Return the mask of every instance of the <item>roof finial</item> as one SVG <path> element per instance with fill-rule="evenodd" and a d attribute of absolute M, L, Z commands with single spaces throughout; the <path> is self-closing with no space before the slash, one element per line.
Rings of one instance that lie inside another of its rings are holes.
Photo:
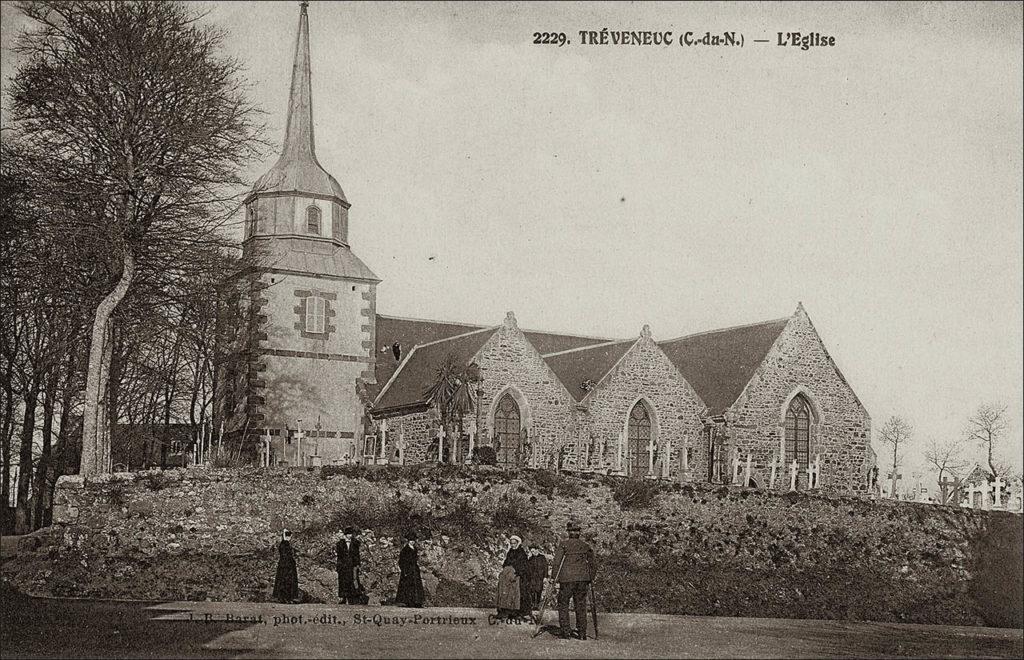
<path fill-rule="evenodd" d="M 515 316 L 513 311 L 508 311 L 505 318 L 504 322 L 504 326 L 508 328 L 517 328 L 517 320 Z"/>
<path fill-rule="evenodd" d="M 651 330 L 649 324 L 644 324 L 641 330 L 640 337 L 647 339 L 651 338 Z"/>
<path fill-rule="evenodd" d="M 301 12 L 305 14 L 309 5 L 309 1 L 307 0 L 302 0 L 300 3 Z"/>

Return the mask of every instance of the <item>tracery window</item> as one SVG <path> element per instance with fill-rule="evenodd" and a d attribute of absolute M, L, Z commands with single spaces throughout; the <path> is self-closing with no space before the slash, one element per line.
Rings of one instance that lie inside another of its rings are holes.
<path fill-rule="evenodd" d="M 785 429 L 785 445 L 786 461 L 788 466 L 795 459 L 800 470 L 807 470 L 809 461 L 809 449 L 811 414 L 809 403 L 803 395 L 797 395 L 791 402 L 786 414 Z"/>
<path fill-rule="evenodd" d="M 510 393 L 505 393 L 499 401 L 494 414 L 494 432 L 497 445 L 496 452 L 498 464 L 506 466 L 518 466 L 521 462 L 521 452 L 522 436 L 521 413 L 518 405 Z"/>
<path fill-rule="evenodd" d="M 648 473 L 650 444 L 652 437 L 652 425 L 649 411 L 644 403 L 638 401 L 631 411 L 628 422 L 628 432 L 627 457 L 629 474 L 636 476 Z"/>

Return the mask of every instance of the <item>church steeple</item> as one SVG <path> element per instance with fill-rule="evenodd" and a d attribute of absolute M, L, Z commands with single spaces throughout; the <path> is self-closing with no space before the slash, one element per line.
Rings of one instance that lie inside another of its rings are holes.
<path fill-rule="evenodd" d="M 293 66 L 285 136 L 282 151 L 282 158 L 303 159 L 310 159 L 316 162 L 313 122 L 312 116 L 311 78 L 308 25 L 308 2 L 304 0 L 300 5 L 300 18 Z"/>
<path fill-rule="evenodd" d="M 253 195 L 287 192 L 304 193 L 331 198 L 347 203 L 344 193 L 338 183 L 318 162 L 315 153 L 309 34 L 308 2 L 304 1 L 300 3 L 299 23 L 295 50 L 284 140 L 279 160 L 254 186 Z"/>

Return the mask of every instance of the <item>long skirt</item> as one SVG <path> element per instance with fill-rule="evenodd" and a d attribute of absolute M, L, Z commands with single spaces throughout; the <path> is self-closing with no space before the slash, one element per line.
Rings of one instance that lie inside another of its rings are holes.
<path fill-rule="evenodd" d="M 516 575 L 513 566 L 507 566 L 502 569 L 498 579 L 496 604 L 499 617 L 506 617 L 514 616 L 520 610 L 522 601 L 521 594 L 520 578 Z"/>
<path fill-rule="evenodd" d="M 411 607 L 421 607 L 425 600 L 423 585 L 418 565 L 409 570 L 401 570 L 396 598 L 396 602 Z"/>

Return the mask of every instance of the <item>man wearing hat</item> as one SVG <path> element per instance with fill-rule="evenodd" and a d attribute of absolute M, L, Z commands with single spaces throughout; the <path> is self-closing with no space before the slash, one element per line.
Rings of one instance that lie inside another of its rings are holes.
<path fill-rule="evenodd" d="M 571 520 L 567 526 L 568 538 L 563 539 L 559 545 L 554 559 L 555 573 L 554 579 L 559 585 L 557 600 L 561 637 L 566 638 L 573 636 L 569 626 L 569 600 L 573 599 L 577 630 L 575 636 L 582 640 L 587 639 L 587 593 L 596 573 L 596 568 L 593 551 L 587 543 L 580 539 L 581 528 L 578 522 Z"/>
<path fill-rule="evenodd" d="M 358 567 L 360 563 L 359 542 L 354 539 L 355 530 L 351 527 L 345 527 L 336 545 L 336 566 L 338 578 L 338 590 L 339 602 L 346 604 L 357 604 L 359 593 L 356 584 Z"/>

